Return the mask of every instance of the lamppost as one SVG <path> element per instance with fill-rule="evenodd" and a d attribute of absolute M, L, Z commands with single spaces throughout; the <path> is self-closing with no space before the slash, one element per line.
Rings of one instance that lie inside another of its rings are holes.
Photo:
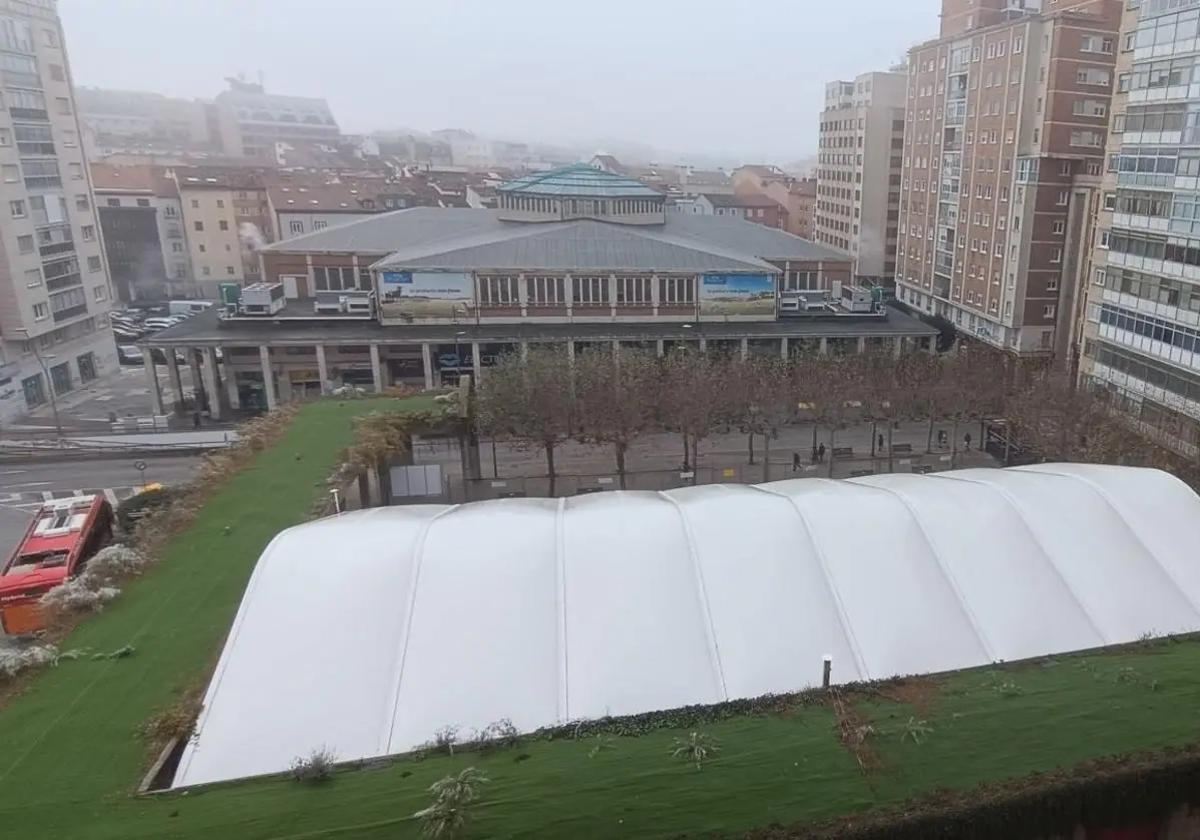
<path fill-rule="evenodd" d="M 46 360 L 52 360 L 56 358 L 53 354 L 45 358 L 41 355 L 37 345 L 37 341 L 31 338 L 27 329 L 17 328 L 17 332 L 23 333 L 36 358 L 43 373 L 48 390 L 57 439 L 60 443 L 63 436 L 57 405 L 53 381 L 46 364 Z"/>

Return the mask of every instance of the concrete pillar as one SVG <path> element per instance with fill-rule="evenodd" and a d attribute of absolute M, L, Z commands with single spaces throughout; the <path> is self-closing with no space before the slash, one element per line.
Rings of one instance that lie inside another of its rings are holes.
<path fill-rule="evenodd" d="M 665 345 L 663 339 L 658 339 L 656 342 L 656 353 L 658 357 L 663 357 L 665 354 Z"/>
<path fill-rule="evenodd" d="M 743 337 L 740 342 L 740 356 L 742 360 L 746 360 L 749 354 L 748 339 L 749 338 Z"/>
<path fill-rule="evenodd" d="M 482 375 L 481 347 L 479 342 L 471 342 L 471 348 L 473 364 L 473 373 L 474 381 L 476 385 L 481 381 Z"/>
<path fill-rule="evenodd" d="M 866 352 L 866 336 L 860 336 L 857 340 L 857 352 L 861 354 Z"/>
<path fill-rule="evenodd" d="M 529 345 L 528 341 L 522 340 L 519 344 L 520 355 L 523 361 L 527 359 L 529 351 Z"/>
<path fill-rule="evenodd" d="M 202 349 L 203 357 L 203 363 L 202 374 L 205 378 L 205 390 L 208 397 L 210 416 L 214 421 L 222 419 L 220 382 L 215 351 L 211 346 Z"/>
<path fill-rule="evenodd" d="M 611 341 L 614 358 L 619 357 L 621 346 L 621 342 L 615 339 Z"/>
<path fill-rule="evenodd" d="M 237 384 L 236 373 L 232 367 L 230 357 L 231 349 L 227 347 L 224 350 L 226 355 L 224 365 L 225 370 L 224 381 L 229 406 L 232 410 L 236 410 L 240 409 L 240 397 Z"/>
<path fill-rule="evenodd" d="M 381 393 L 384 388 L 382 369 L 379 346 L 376 344 L 370 344 L 369 349 L 373 380 L 373 388 L 376 393 Z"/>
<path fill-rule="evenodd" d="M 168 381 L 173 394 L 173 406 L 176 410 L 180 409 L 184 398 L 184 394 L 178 362 L 173 348 L 169 348 L 165 355 L 167 361 L 168 375 Z"/>
<path fill-rule="evenodd" d="M 433 371 L 432 348 L 428 342 L 422 344 L 422 352 L 424 376 L 424 384 L 426 390 L 432 390 L 434 386 Z"/>
<path fill-rule="evenodd" d="M 898 359 L 902 356 L 904 348 L 904 343 L 905 341 L 903 337 L 898 336 L 893 339 L 893 357 Z"/>
<path fill-rule="evenodd" d="M 315 348 L 319 377 L 321 382 L 321 390 L 322 394 L 330 393 L 331 385 L 329 378 L 326 353 L 324 345 L 318 343 Z"/>
<path fill-rule="evenodd" d="M 781 339 L 781 359 L 786 362 L 789 358 L 789 340 L 786 336 Z"/>
<path fill-rule="evenodd" d="M 576 353 L 575 343 L 573 338 L 567 340 L 566 346 L 568 362 L 570 366 L 574 365 Z"/>
<path fill-rule="evenodd" d="M 152 403 L 152 407 L 154 415 L 161 415 L 165 414 L 162 396 L 152 352 L 149 347 L 143 347 L 143 362 Z M 172 348 L 167 348 L 167 352 L 172 352 Z M 47 383 L 50 388 L 53 383 Z"/>
<path fill-rule="evenodd" d="M 271 365 L 270 348 L 266 345 L 260 345 L 260 361 L 264 387 L 268 410 L 273 410 L 277 408 L 278 404 L 278 399 L 276 393 L 274 377 Z"/>
<path fill-rule="evenodd" d="M 822 356 L 827 356 L 829 351 L 828 348 L 828 339 L 825 337 L 821 337 L 819 345 L 819 354 Z"/>
<path fill-rule="evenodd" d="M 199 395 L 204 391 L 204 401 L 206 402 L 212 397 L 207 392 L 201 372 L 196 348 L 185 348 L 185 352 L 191 375 L 192 384 L 193 390 L 196 394 L 199 402 Z M 198 403 L 194 409 L 201 410 L 202 406 Z"/>
<path fill-rule="evenodd" d="M 707 348 L 707 343 L 706 338 L 702 337 L 699 340 L 699 349 L 701 353 L 706 352 Z"/>
<path fill-rule="evenodd" d="M 928 352 L 932 355 L 936 355 L 938 351 L 937 350 L 937 336 L 932 336 L 928 338 Z"/>

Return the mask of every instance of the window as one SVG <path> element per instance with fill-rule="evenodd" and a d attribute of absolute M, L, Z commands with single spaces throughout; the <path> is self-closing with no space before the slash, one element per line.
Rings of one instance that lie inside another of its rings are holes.
<path fill-rule="evenodd" d="M 1103 208 L 1106 210 L 1114 210 L 1116 205 L 1116 194 L 1112 192 L 1104 193 L 1103 202 Z"/>
<path fill-rule="evenodd" d="M 60 65 L 52 63 L 48 65 L 50 75 L 53 81 L 62 82 L 66 80 L 64 68 Z"/>
<path fill-rule="evenodd" d="M 81 163 L 69 163 L 68 166 L 69 175 L 72 180 L 82 180 L 84 176 Z"/>
<path fill-rule="evenodd" d="M 0 128 L 0 147 L 6 147 L 11 146 L 11 139 L 12 139 L 10 130 L 6 128 Z"/>
<path fill-rule="evenodd" d="M 41 269 L 36 268 L 25 271 L 24 275 L 26 288 L 36 288 L 43 285 L 43 279 Z"/>
<path fill-rule="evenodd" d="M 35 321 L 41 321 L 46 319 L 49 315 L 48 305 L 45 303 L 35 303 L 33 306 L 33 313 Z"/>
<path fill-rule="evenodd" d="M 211 276 L 211 268 L 206 265 L 202 267 L 202 276 Z"/>
<path fill-rule="evenodd" d="M 182 243 L 176 242 L 172 242 L 172 253 L 183 253 L 183 247 Z"/>
<path fill-rule="evenodd" d="M 74 130 L 63 130 L 61 133 L 63 146 L 73 148 L 78 147 L 78 133 Z"/>
<path fill-rule="evenodd" d="M 1017 54 L 1021 53 L 1023 49 L 1023 36 L 1019 35 L 1013 39 L 1012 53 Z"/>
<path fill-rule="evenodd" d="M 95 227 L 92 225 L 85 225 L 81 227 L 81 236 L 84 242 L 95 241 Z"/>
<path fill-rule="evenodd" d="M 289 223 L 289 229 L 291 234 L 304 234 L 304 228 L 303 221 L 299 220 L 291 220 Z"/>
<path fill-rule="evenodd" d="M 201 254 L 206 252 L 206 245 L 204 244 L 199 244 L 198 246 L 198 250 Z"/>
<path fill-rule="evenodd" d="M 326 229 L 328 226 L 327 221 L 323 220 L 314 220 L 313 225 L 314 231 Z"/>
<path fill-rule="evenodd" d="M 222 231 L 229 231 L 229 226 L 228 221 L 224 220 L 219 220 L 219 229 Z"/>
<path fill-rule="evenodd" d="M 43 29 L 42 32 L 43 39 L 43 44 L 48 47 L 55 48 L 59 47 L 59 39 L 56 31 L 49 29 Z"/>
<path fill-rule="evenodd" d="M 101 257 L 92 255 L 87 258 L 87 264 L 89 272 L 95 273 L 100 271 L 102 267 Z"/>
<path fill-rule="evenodd" d="M 1045 318 L 1054 318 L 1056 315 L 1056 305 L 1052 304 L 1048 304 L 1044 306 L 1043 313 Z"/>
<path fill-rule="evenodd" d="M 1070 134 L 1070 142 L 1071 146 L 1084 147 L 1099 148 L 1103 146 L 1104 138 L 1101 132 L 1086 130 L 1072 130 Z"/>
<path fill-rule="evenodd" d="M 106 198 L 106 207 L 121 207 L 121 202 L 119 198 Z"/>
<path fill-rule="evenodd" d="M 17 238 L 19 253 L 24 254 L 32 253 L 34 249 L 34 237 L 31 235 L 22 235 Z"/>
<path fill-rule="evenodd" d="M 190 204 L 193 209 L 198 209 L 200 206 L 199 200 L 195 199 L 191 199 Z"/>
<path fill-rule="evenodd" d="M 1088 53 L 1098 53 L 1109 54 L 1113 52 L 1113 39 L 1110 37 L 1104 37 L 1097 35 L 1083 35 L 1081 39 L 1080 51 Z"/>
<path fill-rule="evenodd" d="M 485 307 L 519 306 L 518 277 L 510 275 L 500 276 L 480 276 L 479 283 L 480 306 Z"/>
<path fill-rule="evenodd" d="M 1110 84 L 1110 73 L 1107 69 L 1088 67 L 1086 68 L 1077 68 L 1077 83 L 1082 84 L 1108 87 Z"/>
<path fill-rule="evenodd" d="M 1065 235 L 1065 220 L 1054 220 L 1052 224 L 1052 233 L 1057 236 Z"/>
<path fill-rule="evenodd" d="M 77 194 L 75 202 L 78 211 L 86 211 L 90 209 L 90 204 L 88 196 L 84 194 Z"/>
<path fill-rule="evenodd" d="M 352 266 L 334 267 L 319 267 L 313 267 L 314 288 L 319 291 L 369 291 L 371 287 L 371 280 L 369 272 L 356 272 Z M 233 273 L 233 266 L 228 266 L 228 273 Z"/>
<path fill-rule="evenodd" d="M 227 266 L 227 275 L 231 276 L 235 275 L 235 270 L 234 266 Z"/>
<path fill-rule="evenodd" d="M 1050 252 L 1049 262 L 1055 264 L 1061 263 L 1063 251 L 1058 247 L 1053 247 Z"/>
<path fill-rule="evenodd" d="M 18 166 L 14 164 L 5 164 L 0 167 L 0 172 L 5 183 L 14 183 L 20 180 L 20 170 Z"/>
<path fill-rule="evenodd" d="M 573 277 L 573 305 L 578 306 L 597 306 L 608 305 L 608 277 Z"/>
<path fill-rule="evenodd" d="M 176 218 L 177 214 L 176 208 L 172 205 L 167 205 L 163 207 L 164 217 L 169 218 Z"/>
<path fill-rule="evenodd" d="M 26 206 L 24 200 L 13 200 L 9 202 L 10 204 L 10 212 L 13 218 L 26 218 Z"/>
<path fill-rule="evenodd" d="M 68 115 L 72 113 L 70 100 L 66 97 L 56 97 L 55 101 L 56 109 L 56 113 L 63 115 Z"/>
<path fill-rule="evenodd" d="M 1059 206 L 1064 206 L 1068 204 L 1069 199 L 1069 195 L 1068 191 L 1060 191 L 1057 196 L 1056 203 Z"/>
<path fill-rule="evenodd" d="M 223 199 L 217 199 L 216 202 L 216 207 L 222 209 L 224 208 L 224 203 Z"/>
<path fill-rule="evenodd" d="M 616 282 L 616 305 L 647 305 L 651 303 L 651 277 L 617 277 Z"/>
<path fill-rule="evenodd" d="M 108 291 L 106 286 L 98 286 L 93 288 L 94 300 L 97 301 L 105 301 L 108 297 Z"/>
<path fill-rule="evenodd" d="M 200 232 L 204 232 L 204 223 L 198 220 L 194 222 L 194 227 L 195 231 Z"/>
<path fill-rule="evenodd" d="M 151 203 L 149 199 L 145 198 L 140 198 L 136 200 L 137 207 L 150 207 Z"/>
<path fill-rule="evenodd" d="M 566 306 L 565 285 L 565 278 L 550 276 L 531 276 L 526 279 L 529 306 Z"/>
<path fill-rule="evenodd" d="M 1081 100 L 1075 100 L 1073 104 L 1073 112 L 1075 116 L 1096 117 L 1107 117 L 1107 103 L 1095 100 L 1087 99 Z"/>

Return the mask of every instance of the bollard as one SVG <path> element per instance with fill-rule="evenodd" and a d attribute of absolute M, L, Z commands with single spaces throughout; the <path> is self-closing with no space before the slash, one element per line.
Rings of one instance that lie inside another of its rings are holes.
<path fill-rule="evenodd" d="M 832 655 L 825 655 L 823 658 L 823 680 L 822 684 L 824 689 L 828 689 L 830 687 L 831 679 L 832 659 Z"/>

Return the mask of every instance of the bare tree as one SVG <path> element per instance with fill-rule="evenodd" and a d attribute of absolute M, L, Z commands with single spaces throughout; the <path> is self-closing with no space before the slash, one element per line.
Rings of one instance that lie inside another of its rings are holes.
<path fill-rule="evenodd" d="M 714 393 L 723 396 L 729 421 L 748 436 L 748 463 L 755 464 L 754 441 L 756 435 L 763 438 L 763 481 L 770 481 L 770 441 L 777 437 L 781 428 L 795 417 L 796 405 L 790 385 L 789 366 L 786 362 L 772 358 L 752 357 L 748 359 L 732 359 L 722 365 L 719 384 Z"/>
<path fill-rule="evenodd" d="M 694 469 L 697 465 L 698 443 L 709 435 L 723 414 L 724 397 L 717 388 L 720 364 L 704 354 L 680 348 L 671 351 L 660 361 L 656 403 L 659 422 L 664 428 L 681 434 L 684 448 L 683 469 Z"/>
<path fill-rule="evenodd" d="M 478 410 L 480 425 L 492 434 L 502 434 L 515 438 L 519 446 L 522 442 L 540 447 L 545 453 L 551 496 L 555 495 L 557 474 L 554 460 L 556 447 L 570 436 L 576 413 L 575 401 L 571 386 L 570 369 L 565 351 L 555 346 L 540 347 L 534 346 L 523 357 L 516 353 L 505 355 L 488 372 L 478 392 Z"/>
<path fill-rule="evenodd" d="M 582 441 L 613 445 L 620 486 L 625 490 L 627 470 L 626 458 L 630 445 L 655 422 L 654 393 L 659 380 L 657 358 L 643 350 L 623 348 L 617 355 L 600 350 L 590 350 L 576 357 L 574 368 L 574 387 L 578 407 L 576 437 Z"/>

